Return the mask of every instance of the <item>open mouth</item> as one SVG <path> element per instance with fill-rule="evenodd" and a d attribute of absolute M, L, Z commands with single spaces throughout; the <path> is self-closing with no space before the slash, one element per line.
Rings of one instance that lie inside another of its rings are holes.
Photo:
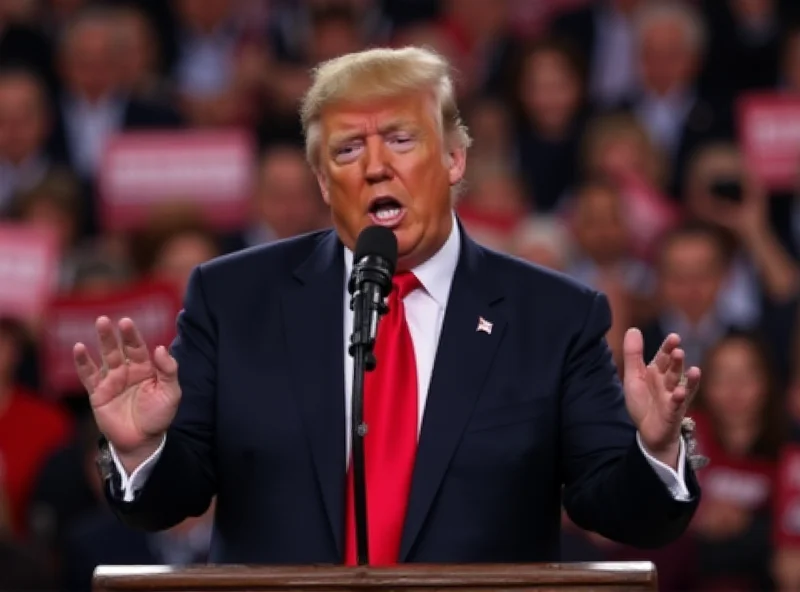
<path fill-rule="evenodd" d="M 402 220 L 405 214 L 405 209 L 399 201 L 390 196 L 384 196 L 374 199 L 371 203 L 368 212 L 370 219 L 374 224 L 391 228 L 396 227 Z"/>

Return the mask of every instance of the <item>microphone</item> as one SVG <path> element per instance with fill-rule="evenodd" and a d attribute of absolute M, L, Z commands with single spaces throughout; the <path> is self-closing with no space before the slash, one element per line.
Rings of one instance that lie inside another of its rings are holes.
<path fill-rule="evenodd" d="M 351 409 L 351 429 L 352 465 L 354 484 L 354 511 L 356 530 L 357 561 L 359 565 L 368 565 L 368 541 L 366 493 L 364 462 L 364 441 L 368 428 L 363 421 L 363 396 L 365 372 L 375 369 L 376 361 L 373 353 L 380 317 L 388 311 L 384 301 L 391 291 L 393 278 L 398 256 L 398 246 L 393 230 L 380 226 L 369 226 L 359 234 L 356 244 L 353 269 L 347 286 L 351 297 L 350 306 L 354 313 L 353 325 L 348 352 L 354 358 Z"/>

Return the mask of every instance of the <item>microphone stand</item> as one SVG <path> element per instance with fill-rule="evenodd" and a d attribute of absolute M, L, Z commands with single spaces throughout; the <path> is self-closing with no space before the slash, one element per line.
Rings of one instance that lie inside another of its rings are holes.
<path fill-rule="evenodd" d="M 378 286 L 370 282 L 371 290 L 362 290 L 364 276 L 369 274 L 356 269 L 350 281 L 350 287 L 352 295 L 350 306 L 354 313 L 353 330 L 350 340 L 349 353 L 354 358 L 351 409 L 351 431 L 352 465 L 354 484 L 354 512 L 356 533 L 357 561 L 358 565 L 368 565 L 368 538 L 364 448 L 364 439 L 368 431 L 368 426 L 364 423 L 363 412 L 363 401 L 365 373 L 374 369 L 377 363 L 373 352 L 379 317 L 386 313 L 388 309 Z"/>

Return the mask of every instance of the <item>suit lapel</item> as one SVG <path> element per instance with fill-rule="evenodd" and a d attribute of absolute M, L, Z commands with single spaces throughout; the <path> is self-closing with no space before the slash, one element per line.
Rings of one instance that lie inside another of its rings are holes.
<path fill-rule="evenodd" d="M 332 230 L 322 237 L 315 251 L 295 272 L 293 285 L 284 292 L 283 305 L 285 330 L 295 397 L 298 402 L 321 493 L 339 556 L 344 552 L 342 548 L 345 498 L 345 459 L 344 334 L 344 266 L 342 246 Z"/>
<path fill-rule="evenodd" d="M 405 561 L 423 525 L 487 377 L 504 332 L 505 325 L 503 297 L 486 264 L 484 251 L 463 234 L 461 252 L 449 297 L 425 409 L 400 553 L 400 561 Z M 480 317 L 492 323 L 490 332 L 477 330 Z"/>

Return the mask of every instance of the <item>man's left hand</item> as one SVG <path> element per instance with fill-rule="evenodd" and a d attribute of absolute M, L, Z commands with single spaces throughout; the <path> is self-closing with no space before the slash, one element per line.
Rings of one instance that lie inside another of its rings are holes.
<path fill-rule="evenodd" d="M 680 448 L 681 424 L 691 400 L 699 385 L 701 373 L 699 368 L 693 366 L 684 372 L 684 352 L 680 347 L 680 337 L 673 333 L 666 338 L 653 360 L 646 365 L 643 358 L 644 344 L 641 332 L 637 329 L 629 329 L 625 335 L 623 347 L 624 355 L 624 367 L 623 382 L 627 408 L 638 431 L 643 446 L 651 456 L 676 470 Z"/>

